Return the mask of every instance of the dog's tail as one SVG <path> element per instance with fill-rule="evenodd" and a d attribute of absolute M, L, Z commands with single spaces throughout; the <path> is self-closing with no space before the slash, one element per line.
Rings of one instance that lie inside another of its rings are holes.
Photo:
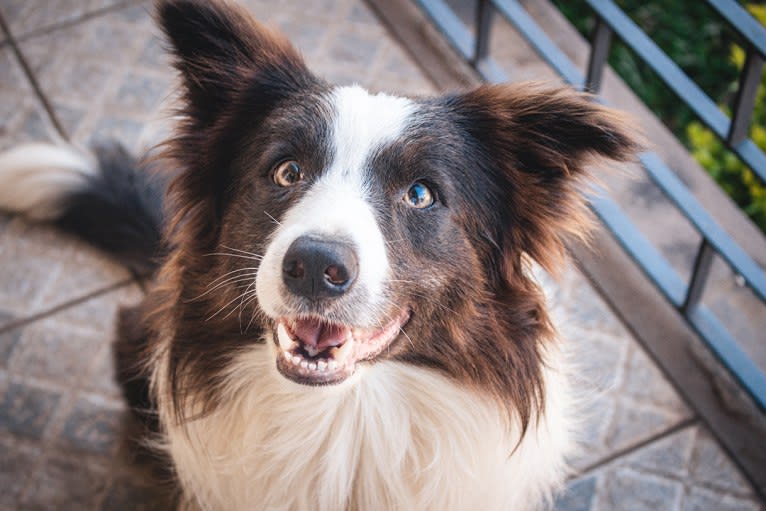
<path fill-rule="evenodd" d="M 164 183 L 144 170 L 118 143 L 98 146 L 92 154 L 85 154 L 71 147 L 43 144 L 31 144 L 18 147 L 0 155 L 0 210 L 22 214 L 33 220 L 52 222 L 62 229 L 78 236 L 106 251 L 137 272 L 146 273 L 155 268 L 161 256 Z"/>

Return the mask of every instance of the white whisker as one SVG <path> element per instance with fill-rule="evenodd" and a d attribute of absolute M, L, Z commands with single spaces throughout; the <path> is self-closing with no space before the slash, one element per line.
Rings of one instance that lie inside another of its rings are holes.
<path fill-rule="evenodd" d="M 204 254 L 207 258 L 209 256 L 224 256 L 254 260 L 259 261 L 263 259 L 263 256 L 252 255 L 234 254 L 222 252 L 215 252 Z"/>
<path fill-rule="evenodd" d="M 272 221 L 278 225 L 283 225 L 279 221 L 266 211 L 264 211 L 264 214 L 269 217 Z"/>
<path fill-rule="evenodd" d="M 217 284 L 213 287 L 205 291 L 201 294 L 191 299 L 187 303 L 195 301 L 220 288 L 228 284 L 232 284 L 246 281 L 250 280 L 255 281 L 256 272 L 251 273 L 235 275 Z M 208 285 L 214 285 L 212 283 Z"/>
<path fill-rule="evenodd" d="M 241 253 L 243 254 L 261 258 L 264 256 L 240 249 L 235 248 L 224 245 L 221 245 L 221 247 L 225 248 L 225 249 Z"/>

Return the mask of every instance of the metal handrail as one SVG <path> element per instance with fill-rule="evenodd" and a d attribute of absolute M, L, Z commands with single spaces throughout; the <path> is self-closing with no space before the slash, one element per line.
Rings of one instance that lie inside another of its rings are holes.
<path fill-rule="evenodd" d="M 611 30 L 655 72 L 660 79 L 673 90 L 711 130 L 764 182 L 766 182 L 766 155 L 747 137 L 752 110 L 764 63 L 758 41 L 748 39 L 747 57 L 740 83 L 733 118 L 729 118 L 701 88 L 669 57 L 611 0 L 586 0 L 601 22 L 602 30 Z M 592 47 L 591 67 L 602 68 L 605 64 L 611 39 L 595 38 Z M 726 8 L 737 4 L 732 0 L 713 0 L 718 7 L 725 10 L 731 18 L 733 11 Z M 766 39 L 766 30 L 758 23 L 758 28 L 748 30 Z M 586 79 L 585 87 L 597 93 L 599 84 Z M 501 0 L 493 2 L 502 13 L 502 5 L 514 1 Z M 738 19 L 746 17 L 757 24 L 745 11 Z M 596 62 L 593 55 L 600 57 Z"/>

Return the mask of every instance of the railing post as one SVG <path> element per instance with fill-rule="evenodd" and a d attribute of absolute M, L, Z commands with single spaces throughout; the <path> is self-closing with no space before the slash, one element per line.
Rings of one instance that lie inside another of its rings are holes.
<path fill-rule="evenodd" d="M 731 121 L 727 138 L 727 142 L 732 146 L 736 145 L 749 137 L 750 122 L 761 77 L 764 66 L 764 60 L 756 51 L 752 46 L 749 46 L 745 63 L 740 77 L 738 90 L 734 106 L 734 111 Z"/>
<path fill-rule="evenodd" d="M 588 65 L 585 83 L 585 89 L 590 92 L 597 93 L 600 88 L 602 80 L 603 72 L 610 49 L 612 36 L 612 30 L 606 22 L 602 18 L 598 17 L 591 42 L 591 48 Z"/>
<path fill-rule="evenodd" d="M 475 24 L 475 40 L 473 56 L 470 62 L 475 68 L 484 59 L 488 56 L 490 43 L 490 39 L 491 23 L 494 11 L 491 0 L 477 0 Z"/>
<path fill-rule="evenodd" d="M 685 315 L 695 307 L 702 297 L 712 263 L 715 252 L 713 248 L 707 240 L 703 238 L 698 251 L 695 261 L 692 274 L 683 305 L 681 307 L 681 312 Z"/>

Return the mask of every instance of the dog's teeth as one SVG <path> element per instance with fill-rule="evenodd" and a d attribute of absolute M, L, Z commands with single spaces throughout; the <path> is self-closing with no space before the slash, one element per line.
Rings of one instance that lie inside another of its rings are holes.
<path fill-rule="evenodd" d="M 287 351 L 283 351 L 282 354 L 287 361 L 291 362 L 292 360 L 292 355 Z"/>
<path fill-rule="evenodd" d="M 328 364 L 330 370 L 336 370 L 338 366 L 338 363 L 334 360 L 330 360 Z"/>
<path fill-rule="evenodd" d="M 338 348 L 336 348 L 331 352 L 335 360 L 341 363 L 345 361 L 351 353 L 352 349 L 353 341 L 349 340 Z"/>
<path fill-rule="evenodd" d="M 308 367 L 308 362 L 306 360 L 302 360 L 300 363 L 300 365 L 303 369 L 307 369 Z"/>
<path fill-rule="evenodd" d="M 320 360 L 319 362 L 318 360 L 317 366 L 320 371 L 325 371 L 327 368 L 327 362 L 323 361 L 325 360 Z"/>
<path fill-rule="evenodd" d="M 277 335 L 280 348 L 285 351 L 290 351 L 296 347 L 297 343 L 291 339 L 288 333 L 284 324 L 280 323 L 277 328 Z"/>
<path fill-rule="evenodd" d="M 317 364 L 312 362 L 308 364 L 308 368 L 313 371 L 317 369 Z"/>
<path fill-rule="evenodd" d="M 296 355 L 293 355 L 291 360 L 292 360 L 293 363 L 297 365 L 301 363 L 302 358 Z"/>

